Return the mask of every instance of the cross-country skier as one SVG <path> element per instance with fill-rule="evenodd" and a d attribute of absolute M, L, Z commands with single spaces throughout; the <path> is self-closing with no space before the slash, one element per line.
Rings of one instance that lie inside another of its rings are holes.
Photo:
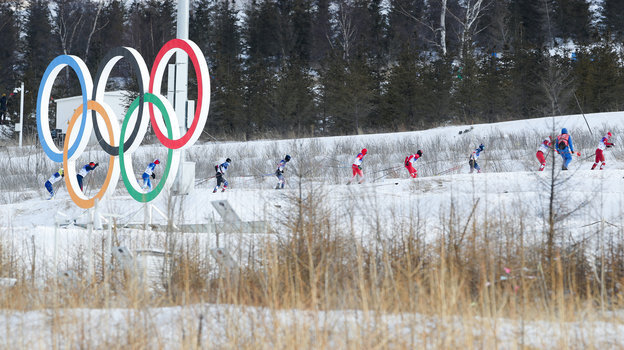
<path fill-rule="evenodd" d="M 478 174 L 479 173 L 481 172 L 481 169 L 477 162 L 481 152 L 484 150 L 484 145 L 480 143 L 479 147 L 474 150 L 471 154 L 469 158 L 470 172 L 471 174 L 476 169 Z"/>
<path fill-rule="evenodd" d="M 148 193 L 152 191 L 152 185 L 150 177 L 154 179 L 156 178 L 156 176 L 154 172 L 156 165 L 160 164 L 160 163 L 159 159 L 155 159 L 153 162 L 149 163 L 149 164 L 146 169 L 142 175 L 143 182 L 142 189 L 148 189 Z"/>
<path fill-rule="evenodd" d="M 78 173 L 77 176 L 77 180 L 80 188 L 82 192 L 83 190 L 83 178 L 87 176 L 88 173 L 94 170 L 100 164 L 98 163 L 90 162 L 82 167 Z"/>
<path fill-rule="evenodd" d="M 575 154 L 571 135 L 568 132 L 566 128 L 562 128 L 561 134 L 557 138 L 557 147 L 556 151 L 560 154 L 563 160 L 562 170 L 568 170 L 568 166 L 572 159 L 572 154 Z M 576 152 L 576 156 L 580 156 L 580 152 Z"/>
<path fill-rule="evenodd" d="M 348 181 L 347 185 L 351 184 L 352 181 L 359 175 L 360 179 L 358 183 L 360 184 L 364 182 L 364 177 L 361 165 L 363 160 L 363 158 L 367 153 L 367 149 L 365 148 L 361 150 L 361 151 L 356 157 L 352 165 L 352 170 L 353 174 L 351 179 Z"/>
<path fill-rule="evenodd" d="M 612 132 L 608 132 L 600 141 L 596 150 L 595 162 L 590 170 L 594 170 L 599 163 L 601 162 L 600 168 L 598 169 L 603 170 L 605 165 L 605 158 L 603 152 L 606 148 L 610 148 L 615 144 L 608 141 L 612 136 Z"/>
<path fill-rule="evenodd" d="M 405 162 L 404 163 L 405 167 L 408 171 L 410 176 L 413 178 L 417 178 L 417 171 L 413 166 L 413 160 L 414 162 L 417 160 L 421 157 L 423 153 L 422 150 L 418 150 L 415 154 L 410 155 L 405 158 Z"/>
<path fill-rule="evenodd" d="M 226 178 L 225 179 L 225 175 L 231 162 L 231 158 L 227 158 L 225 162 L 219 165 L 215 165 L 216 176 L 215 174 L 215 176 L 217 180 L 217 184 L 214 188 L 213 193 L 217 192 L 218 188 L 220 188 L 222 183 L 223 185 L 222 190 L 220 191 L 224 192 L 228 186 L 228 182 Z"/>
<path fill-rule="evenodd" d="M 64 176 L 64 172 L 63 168 L 60 168 L 57 172 L 52 175 L 45 183 L 45 187 L 48 191 L 50 193 L 50 197 L 47 199 L 52 199 L 55 195 L 53 188 L 53 184 L 61 180 Z"/>
<path fill-rule="evenodd" d="M 277 170 L 276 170 L 275 174 L 278 179 L 278 182 L 275 188 L 276 189 L 282 189 L 284 188 L 285 180 L 283 174 L 285 170 L 286 163 L 290 161 L 291 157 L 290 155 L 286 155 L 278 164 Z"/>
<path fill-rule="evenodd" d="M 539 162 L 540 162 L 540 166 L 539 171 L 543 171 L 545 167 L 546 163 L 546 158 L 552 147 L 552 140 L 550 136 L 546 137 L 548 138 L 545 138 L 538 148 L 536 154 L 536 156 Z"/>

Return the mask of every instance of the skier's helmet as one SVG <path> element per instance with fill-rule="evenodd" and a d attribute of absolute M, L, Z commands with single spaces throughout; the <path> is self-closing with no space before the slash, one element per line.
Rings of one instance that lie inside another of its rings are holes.
<path fill-rule="evenodd" d="M 64 169 L 62 168 L 61 167 L 58 171 L 58 172 L 60 176 L 64 176 Z"/>
<path fill-rule="evenodd" d="M 160 164 L 160 163 L 159 159 L 155 159 L 153 163 L 156 164 Z"/>
<path fill-rule="evenodd" d="M 230 158 L 227 158 L 226 161 L 227 163 L 231 163 L 232 162 Z"/>
<path fill-rule="evenodd" d="M 607 133 L 607 134 L 609 138 L 612 137 L 612 133 L 610 132 Z"/>
<path fill-rule="evenodd" d="M 423 153 L 422 150 L 418 150 L 417 153 L 419 156 L 422 156 Z"/>
<path fill-rule="evenodd" d="M 361 151 L 361 153 L 365 155 L 366 153 L 367 155 L 367 149 L 365 148 L 364 147 Z"/>
<path fill-rule="evenodd" d="M 291 156 L 290 155 L 286 155 L 284 159 L 287 163 L 291 158 Z"/>
<path fill-rule="evenodd" d="M 94 162 L 90 162 L 89 165 L 90 166 L 92 167 L 96 165 L 95 164 Z"/>
<path fill-rule="evenodd" d="M 484 150 L 484 146 L 485 145 L 481 144 L 480 143 L 479 148 L 482 152 Z"/>

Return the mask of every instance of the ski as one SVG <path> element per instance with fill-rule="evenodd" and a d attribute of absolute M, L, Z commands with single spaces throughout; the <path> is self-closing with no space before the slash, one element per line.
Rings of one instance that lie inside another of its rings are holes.
<path fill-rule="evenodd" d="M 458 170 L 463 166 L 459 165 L 445 170 L 434 175 L 435 176 L 443 175 L 444 174 L 454 171 Z"/>

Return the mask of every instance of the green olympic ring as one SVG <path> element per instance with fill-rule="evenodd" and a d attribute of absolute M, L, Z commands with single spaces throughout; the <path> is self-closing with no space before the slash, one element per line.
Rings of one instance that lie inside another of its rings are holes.
<path fill-rule="evenodd" d="M 124 183 L 130 195 L 136 200 L 140 202 L 149 202 L 156 198 L 164 188 L 168 178 L 170 170 L 175 163 L 177 169 L 179 157 L 174 157 L 178 150 L 168 149 L 166 167 L 161 179 L 157 185 L 152 191 L 145 193 L 137 190 L 137 186 L 136 179 L 130 180 L 126 167 L 126 163 L 124 155 L 124 142 L 126 130 L 132 113 L 139 107 L 140 99 L 137 97 L 132 103 L 129 108 L 123 122 L 120 134 L 119 157 L 121 168 L 125 170 L 121 172 Z M 177 129 L 172 128 L 172 123 L 167 108 L 160 97 L 152 93 L 145 93 L 144 98 L 144 103 L 151 103 L 156 106 L 161 113 L 166 126 L 168 137 L 171 138 L 176 137 L 173 131 Z M 131 154 L 127 155 L 129 166 L 132 167 Z M 132 170 L 129 174 L 133 174 Z"/>

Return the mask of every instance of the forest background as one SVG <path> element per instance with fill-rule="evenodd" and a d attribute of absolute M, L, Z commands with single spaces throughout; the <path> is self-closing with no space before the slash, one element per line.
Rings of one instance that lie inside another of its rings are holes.
<path fill-rule="evenodd" d="M 212 102 L 204 138 L 248 140 L 269 137 L 296 137 L 406 131 L 456 123 L 491 122 L 567 114 L 624 110 L 624 0 L 252 0 L 244 3 L 225 0 L 191 0 L 190 37 L 203 51 L 211 69 Z M 16 116 L 20 102 L 14 90 L 22 80 L 25 84 L 25 128 L 35 133 L 34 112 L 39 82 L 49 62 L 59 54 L 72 54 L 84 59 L 94 76 L 105 52 L 120 45 L 137 48 L 150 68 L 162 44 L 176 36 L 176 2 L 172 0 L 121 1 L 117 0 L 1 0 L 0 9 L 0 92 L 8 96 L 8 113 Z M 128 64 L 117 64 L 107 89 L 136 90 L 136 80 Z M 67 69 L 56 81 L 52 99 L 80 94 L 75 75 Z M 194 99 L 195 76 L 191 66 L 189 98 Z"/>

